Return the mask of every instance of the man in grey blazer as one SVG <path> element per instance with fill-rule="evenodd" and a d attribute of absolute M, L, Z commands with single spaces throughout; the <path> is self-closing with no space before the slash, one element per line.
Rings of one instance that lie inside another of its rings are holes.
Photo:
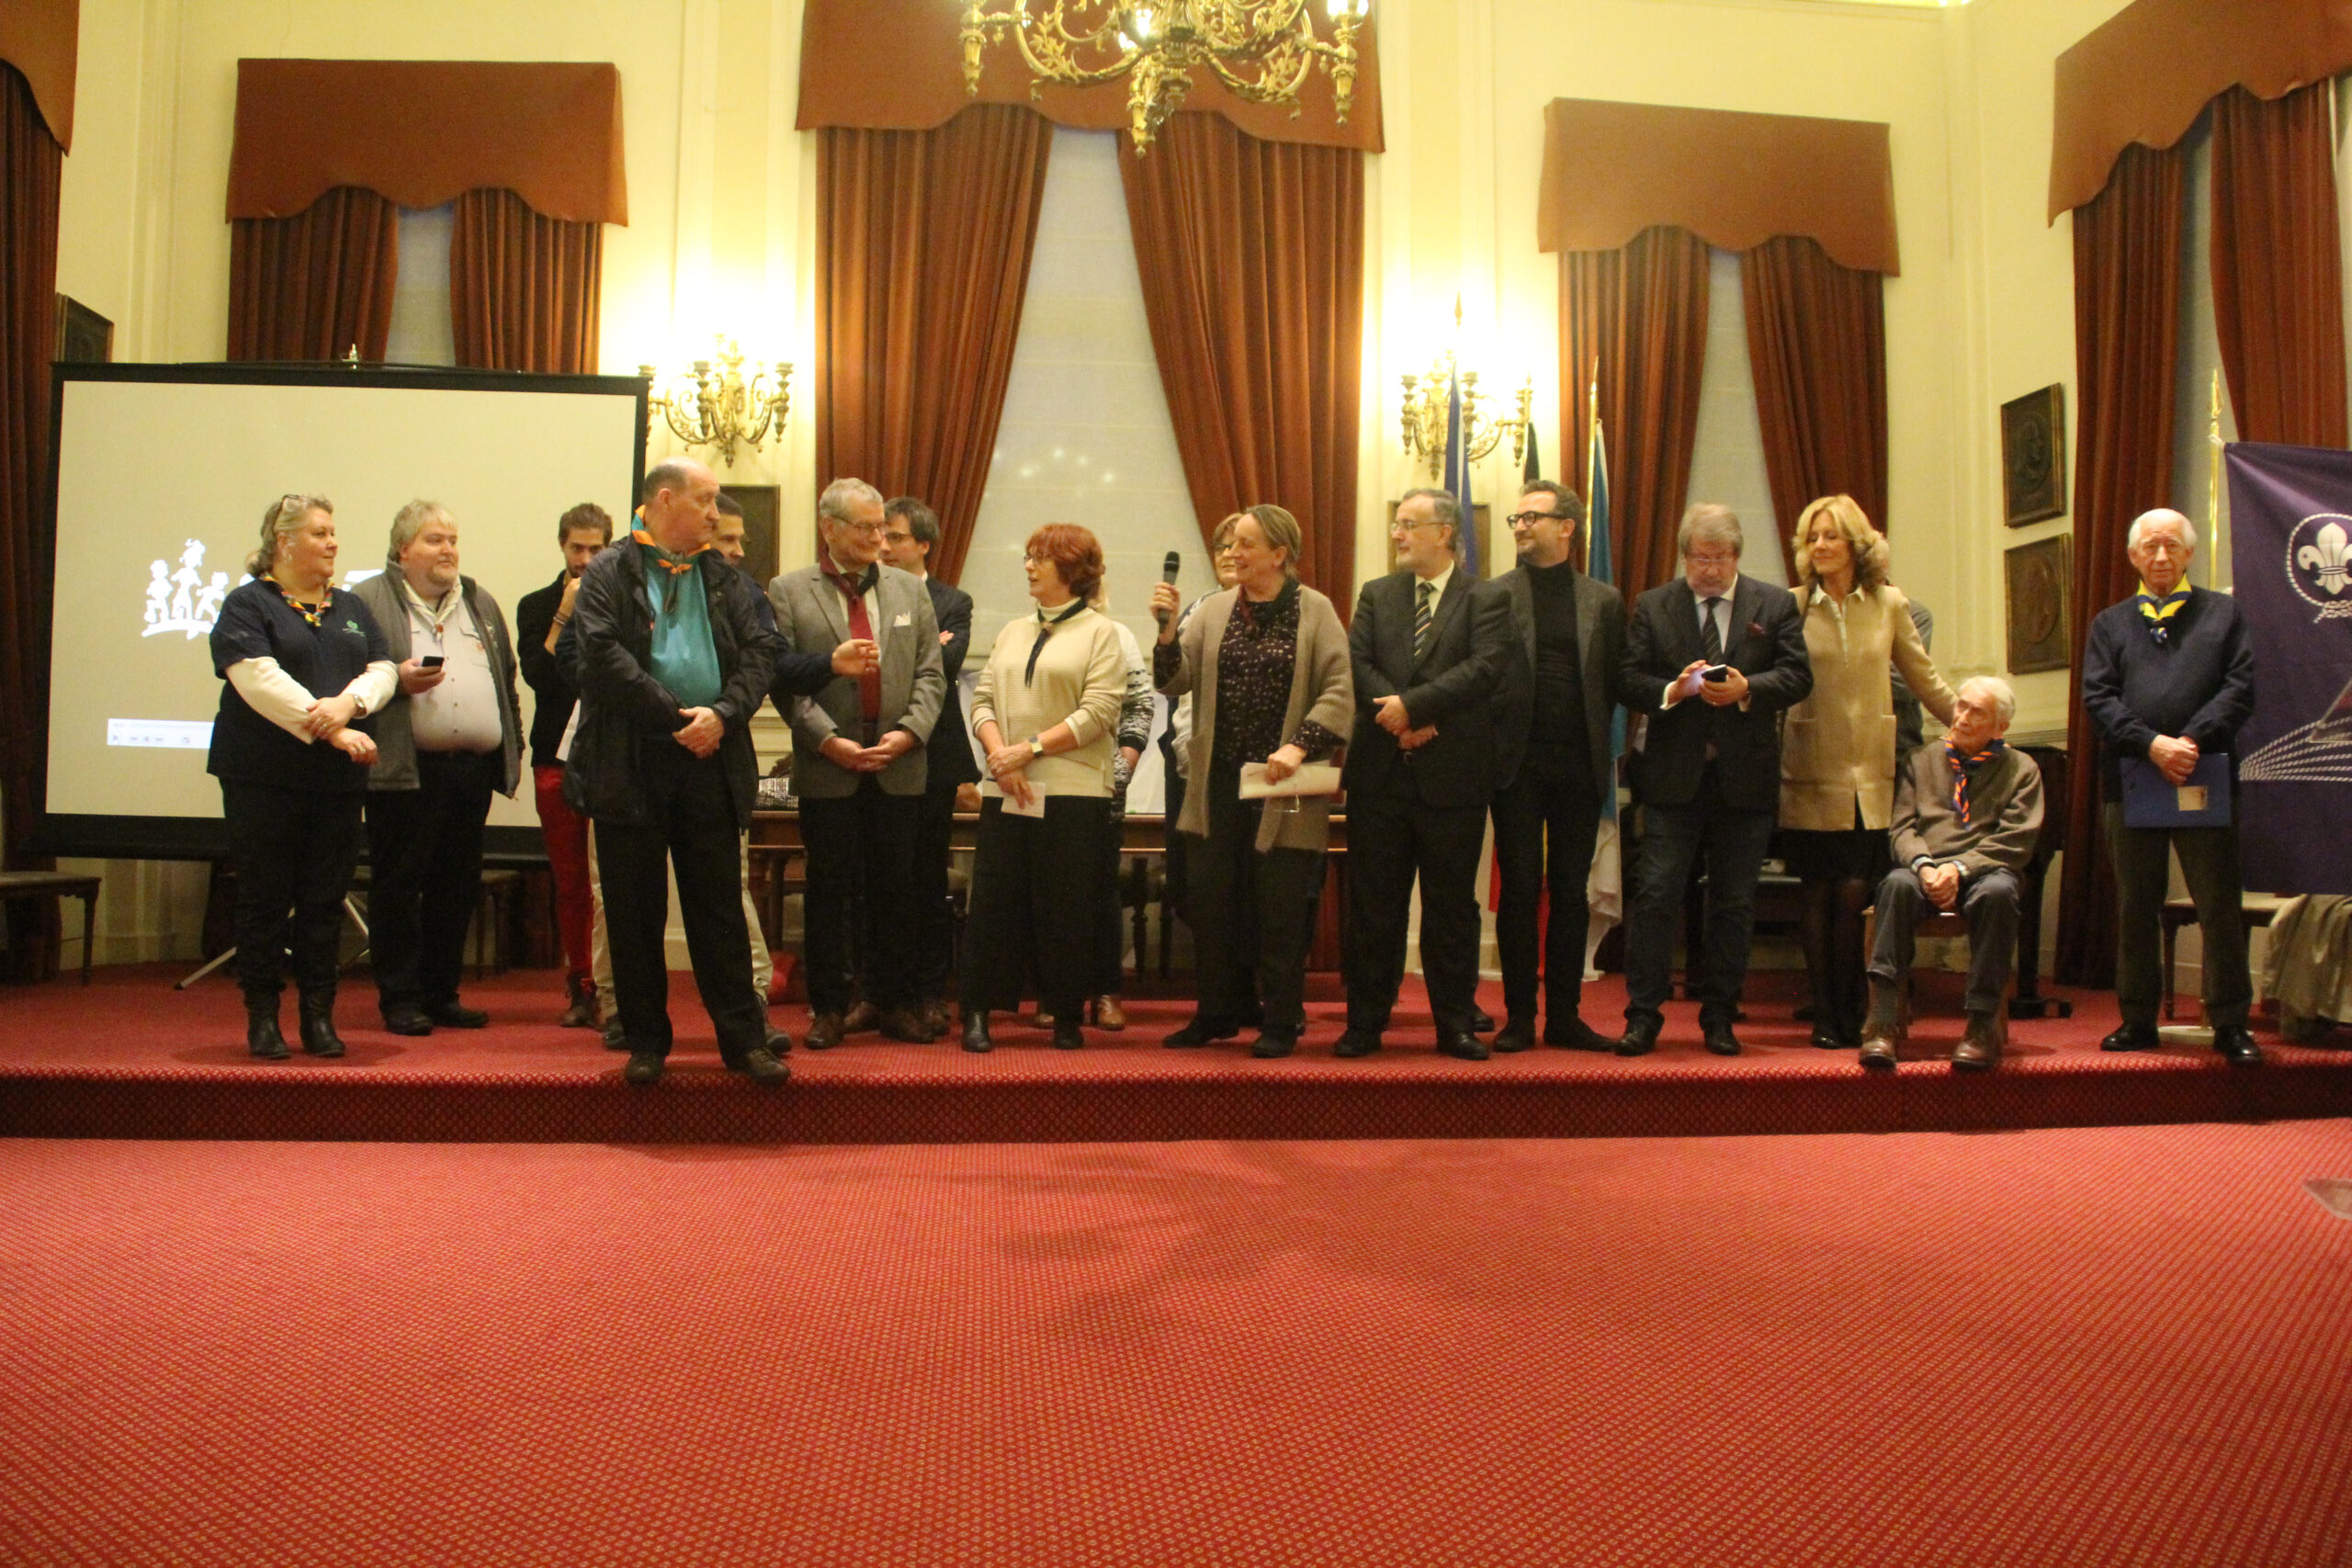
<path fill-rule="evenodd" d="M 1547 1045 L 1611 1052 L 1617 1041 L 1589 1027 L 1578 1013 L 1589 928 L 1588 886 L 1603 802 L 1615 786 L 1611 741 L 1615 680 L 1625 641 L 1623 605 L 1617 590 L 1576 570 L 1570 552 L 1585 513 L 1578 497 L 1554 481 L 1538 480 L 1522 487 L 1518 510 L 1509 520 L 1519 551 L 1519 566 L 1497 580 L 1510 600 L 1519 654 L 1496 701 L 1496 792 L 1491 807 L 1501 895 L 1497 929 L 1508 1017 L 1491 1044 L 1495 1052 L 1524 1051 L 1535 1042 L 1539 947 L 1544 1016 L 1542 1037 Z M 1539 940 L 1539 908 L 1548 885 L 1549 910 Z"/>
<path fill-rule="evenodd" d="M 805 952 L 812 1020 L 805 1043 L 810 1049 L 829 1049 L 842 1039 L 854 952 L 850 916 L 862 888 L 874 945 L 865 955 L 865 984 L 886 1037 L 925 1043 L 938 1036 L 920 1010 L 914 858 L 930 739 L 942 710 L 945 687 L 936 616 L 922 578 L 879 562 L 886 525 L 884 497 L 861 479 L 838 479 L 827 487 L 819 502 L 817 561 L 776 578 L 767 591 L 779 631 L 792 649 L 830 649 L 854 638 L 879 646 L 878 669 L 833 680 L 814 694 L 775 694 L 794 737 L 793 782 L 808 857 Z"/>

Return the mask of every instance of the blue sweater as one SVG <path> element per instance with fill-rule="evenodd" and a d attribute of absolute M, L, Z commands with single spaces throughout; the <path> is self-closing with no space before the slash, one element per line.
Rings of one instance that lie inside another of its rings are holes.
<path fill-rule="evenodd" d="M 2151 634 L 2134 597 L 2099 612 L 2091 624 L 2082 665 L 2081 695 L 2100 739 L 2103 798 L 2120 800 L 2120 762 L 2127 758 L 2146 759 L 2150 744 L 2161 735 L 2194 739 L 2202 752 L 2230 754 L 2235 773 L 2236 737 L 2254 710 L 2254 649 L 2244 616 L 2233 596 L 2199 587 L 2166 623 L 2167 637 L 2160 643 Z"/>

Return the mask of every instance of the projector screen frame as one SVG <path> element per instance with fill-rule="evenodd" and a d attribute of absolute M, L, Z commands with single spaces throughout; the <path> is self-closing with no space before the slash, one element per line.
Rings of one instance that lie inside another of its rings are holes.
<path fill-rule="evenodd" d="M 50 808 L 49 728 L 53 699 L 58 503 L 65 388 L 69 382 L 139 382 L 191 385 L 317 387 L 344 386 L 395 389 L 524 392 L 634 397 L 637 406 L 631 486 L 646 472 L 650 412 L 650 380 L 643 376 L 582 376 L 379 364 L 288 362 L 96 364 L 60 362 L 52 365 L 46 484 L 42 500 L 41 539 L 46 548 L 42 603 L 49 608 L 40 715 L 42 793 L 40 813 L 24 846 L 25 854 L 106 859 L 227 861 L 229 854 L 226 822 L 219 818 L 60 813 Z M 485 832 L 484 863 L 494 865 L 545 863 L 544 842 L 537 828 L 491 826 Z"/>

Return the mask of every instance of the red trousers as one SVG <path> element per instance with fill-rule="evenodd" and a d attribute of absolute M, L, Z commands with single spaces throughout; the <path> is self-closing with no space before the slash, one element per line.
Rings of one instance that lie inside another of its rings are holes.
<path fill-rule="evenodd" d="M 562 790 L 564 769 L 560 766 L 535 766 L 533 770 L 537 805 L 554 884 L 558 923 L 570 981 L 584 986 L 591 980 L 591 893 L 587 855 L 588 823 L 565 802 Z"/>

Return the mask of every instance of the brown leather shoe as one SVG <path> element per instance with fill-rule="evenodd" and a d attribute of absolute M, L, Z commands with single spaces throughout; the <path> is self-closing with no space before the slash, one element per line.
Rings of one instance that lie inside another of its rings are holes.
<path fill-rule="evenodd" d="M 878 1017 L 878 1028 L 885 1038 L 907 1043 L 931 1043 L 939 1037 L 939 1032 L 931 1028 L 925 1016 L 921 1010 L 913 1009 L 893 1008 L 881 1012 Z"/>
<path fill-rule="evenodd" d="M 860 1000 L 853 1006 L 843 1017 L 842 1026 L 844 1033 L 862 1032 L 876 1030 L 880 1022 L 880 1012 L 871 1001 Z"/>
<path fill-rule="evenodd" d="M 594 985 L 582 982 L 572 984 L 569 989 L 567 1007 L 559 1018 L 559 1028 L 587 1028 L 595 1026 Z"/>
<path fill-rule="evenodd" d="M 1116 996 L 1105 994 L 1093 999 L 1092 1008 L 1093 1021 L 1096 1027 L 1108 1032 L 1121 1032 L 1126 1028 L 1128 1021 Z"/>
<path fill-rule="evenodd" d="M 1985 1070 L 1996 1066 L 2001 1055 L 2006 1032 L 1998 1014 L 1970 1012 L 1962 1041 L 1953 1050 L 1951 1060 L 1955 1069 Z"/>
<path fill-rule="evenodd" d="M 1905 1033 L 1901 1017 L 1900 992 L 1895 984 L 1872 976 L 1869 980 L 1870 1006 L 1863 1028 L 1858 1060 L 1866 1067 L 1892 1068 L 1897 1065 L 1897 1050 Z"/>
<path fill-rule="evenodd" d="M 821 1051 L 839 1045 L 845 1032 L 843 1016 L 838 1013 L 819 1013 L 813 1017 L 803 1041 L 805 1047 L 813 1051 Z"/>
<path fill-rule="evenodd" d="M 955 1022 L 955 1014 L 945 998 L 933 997 L 926 1000 L 920 1010 L 925 1024 L 933 1030 L 935 1037 L 946 1034 Z"/>

